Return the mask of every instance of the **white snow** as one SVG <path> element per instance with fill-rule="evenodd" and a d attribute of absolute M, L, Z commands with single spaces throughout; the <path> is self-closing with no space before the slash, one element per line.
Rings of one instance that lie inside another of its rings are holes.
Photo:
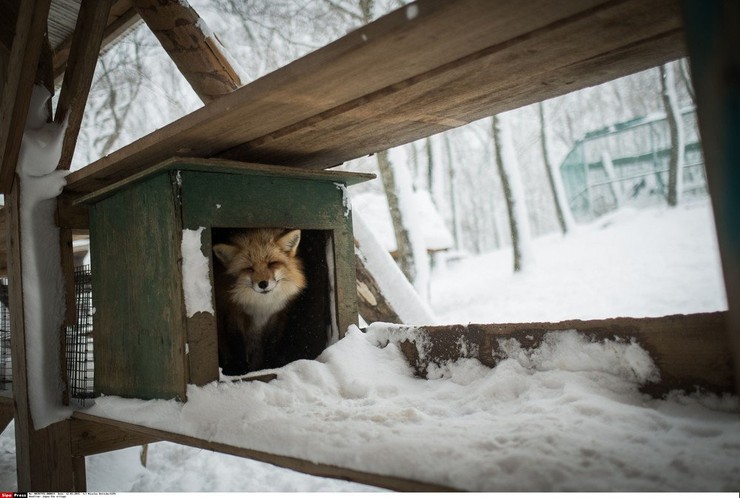
<path fill-rule="evenodd" d="M 483 491 L 736 491 L 740 486 L 740 421 L 737 397 L 672 393 L 667 399 L 656 400 L 639 393 L 639 384 L 658 375 L 648 353 L 629 341 L 589 343 L 573 332 L 549 333 L 540 349 L 524 350 L 513 340 L 505 344 L 509 355 L 492 370 L 469 358 L 438 366 L 425 380 L 414 377 L 395 343 L 405 338 L 419 337 L 414 327 L 372 324 L 365 335 L 355 328 L 314 361 L 298 361 L 276 371 L 279 378 L 269 383 L 223 383 L 188 389 L 188 402 L 125 400 L 113 397 L 100 398 L 90 412 L 213 440 L 369 471 Z M 447 301 L 445 319 L 462 312 L 469 300 L 471 315 L 488 322 L 529 312 L 538 320 L 584 317 L 583 309 L 594 307 L 596 316 L 645 316 L 724 309 L 725 304 L 709 205 L 705 203 L 673 209 L 624 211 L 605 222 L 585 227 L 571 236 L 537 239 L 538 271 L 514 275 L 506 252 L 465 260 L 434 276 L 434 289 L 445 289 L 444 299 L 438 296 L 435 308 Z M 358 490 L 363 488 L 322 480 L 297 481 L 293 473 L 208 452 L 159 443 L 150 446 L 148 468 L 140 467 L 136 448 L 88 458 L 89 489 L 96 491 L 137 491 Z M 13 457 L 12 430 L 0 436 L 0 463 Z M 593 288 L 600 272 L 606 284 Z"/>
<path fill-rule="evenodd" d="M 364 260 L 365 264 L 377 280 L 382 292 L 404 323 L 420 325 L 437 323 L 429 307 L 419 296 L 393 260 L 389 253 L 385 250 L 365 223 L 361 215 L 356 210 L 353 214 L 353 233 L 362 251 L 360 255 Z"/>
<path fill-rule="evenodd" d="M 415 212 L 414 218 L 419 225 L 419 230 L 423 237 L 425 247 L 431 250 L 440 250 L 449 249 L 454 246 L 454 241 L 450 232 L 446 227 L 441 215 L 435 206 L 428 191 L 424 190 L 415 190 L 413 194 L 413 208 Z M 397 246 L 390 213 L 385 197 L 382 193 L 368 192 L 352 194 L 352 201 L 356 211 L 360 213 L 365 221 L 369 224 L 379 241 L 387 251 L 392 252 L 396 250 Z"/>
<path fill-rule="evenodd" d="M 344 217 L 348 217 L 352 209 L 351 197 L 346 186 L 342 183 L 334 182 L 335 187 L 340 190 L 342 194 L 342 201 L 344 209 Z"/>
<path fill-rule="evenodd" d="M 59 125 L 46 122 L 46 103 L 50 97 L 49 91 L 40 86 L 35 86 L 33 92 L 18 161 L 18 172 L 20 180 L 20 212 L 23 290 L 24 296 L 24 319 L 30 408 L 34 427 L 40 429 L 68 417 L 71 412 L 69 408 L 62 405 L 63 382 L 60 376 L 59 334 L 62 326 L 65 295 L 59 243 L 59 231 L 55 224 L 56 198 L 64 188 L 66 171 L 56 171 L 60 156 L 66 124 Z"/>
<path fill-rule="evenodd" d="M 192 317 L 199 312 L 214 314 L 212 299 L 212 289 L 209 276 L 209 259 L 202 253 L 201 237 L 204 227 L 200 227 L 196 230 L 184 229 L 182 233 L 181 251 L 182 259 L 183 290 L 187 316 Z"/>

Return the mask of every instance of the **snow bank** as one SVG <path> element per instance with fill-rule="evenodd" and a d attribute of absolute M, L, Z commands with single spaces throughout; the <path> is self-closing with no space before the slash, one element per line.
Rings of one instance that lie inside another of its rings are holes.
<path fill-rule="evenodd" d="M 490 491 L 607 491 L 734 490 L 740 487 L 740 425 L 736 398 L 676 395 L 666 400 L 655 400 L 639 393 L 638 385 L 655 374 L 647 354 L 634 344 L 622 342 L 589 343 L 574 333 L 551 334 L 540 349 L 528 352 L 511 347 L 511 356 L 490 370 L 471 358 L 447 364 L 445 375 L 433 380 L 416 379 L 395 343 L 382 341 L 383 336 L 412 333 L 414 328 L 374 326 L 367 335 L 354 328 L 315 361 L 300 360 L 276 371 L 279 378 L 269 383 L 213 383 L 203 387 L 188 387 L 188 402 L 126 400 L 115 397 L 100 398 L 89 413 L 234 445 L 377 473 L 427 481 L 467 490 Z"/>
<path fill-rule="evenodd" d="M 56 198 L 64 188 L 66 171 L 56 171 L 60 156 L 66 124 L 59 125 L 46 122 L 46 103 L 50 97 L 49 91 L 37 85 L 33 92 L 18 161 L 18 172 L 20 179 L 20 211 L 23 289 L 27 371 L 30 408 L 34 427 L 40 429 L 68 417 L 72 410 L 62 405 L 61 394 L 64 388 L 61 375 L 59 334 L 62 328 L 65 306 L 65 294 L 59 240 L 59 230 L 55 225 Z"/>

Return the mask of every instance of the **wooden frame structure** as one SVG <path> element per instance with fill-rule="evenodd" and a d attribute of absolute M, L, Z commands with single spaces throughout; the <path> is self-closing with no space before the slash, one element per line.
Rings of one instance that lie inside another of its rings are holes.
<path fill-rule="evenodd" d="M 87 212 L 72 205 L 75 199 L 139 172 L 173 155 L 231 159 L 319 169 L 465 124 L 471 121 L 646 69 L 687 55 L 684 34 L 688 34 L 708 170 L 728 291 L 729 310 L 726 319 L 716 320 L 705 340 L 716 350 L 731 351 L 736 383 L 740 378 L 740 263 L 737 155 L 737 89 L 723 79 L 737 69 L 737 6 L 728 0 L 708 6 L 698 0 L 586 0 L 555 2 L 548 0 L 420 0 L 349 34 L 339 40 L 256 81 L 213 100 L 200 92 L 207 106 L 68 176 L 68 186 L 59 200 L 58 215 L 63 247 L 74 229 L 87 229 Z M 33 428 L 26 384 L 18 184 L 13 178 L 33 81 L 48 81 L 68 67 L 55 120 L 70 119 L 67 143 L 73 148 L 91 78 L 98 46 L 140 16 L 161 35 L 174 34 L 178 26 L 156 24 L 159 13 L 151 0 L 83 0 L 77 29 L 70 43 L 61 43 L 52 54 L 42 48 L 50 0 L 0 0 L 0 20 L 16 19 L 0 38 L 1 103 L 0 108 L 0 191 L 6 194 L 6 224 L 13 335 L 14 400 L 0 399 L 0 428 L 14 405 L 19 481 L 21 490 L 85 490 L 84 455 L 162 439 L 208 448 L 207 442 L 81 415 L 40 430 Z M 215 450 L 230 452 L 321 475 L 331 475 L 402 489 L 432 489 L 421 483 L 333 469 L 251 451 L 219 447 Z M 216 72 L 219 59 L 217 46 L 209 68 Z M 182 52 L 184 68 L 197 63 Z M 696 342 L 682 343 L 687 352 Z"/>

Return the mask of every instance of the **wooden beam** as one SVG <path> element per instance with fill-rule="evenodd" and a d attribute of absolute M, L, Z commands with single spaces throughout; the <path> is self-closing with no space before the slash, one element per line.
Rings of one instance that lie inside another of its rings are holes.
<path fill-rule="evenodd" d="M 388 15 L 296 61 L 237 90 L 70 175 L 68 192 L 88 192 L 174 155 L 219 156 L 240 160 L 312 168 L 323 168 L 465 124 L 469 121 L 609 80 L 680 57 L 685 53 L 678 0 L 658 0 L 646 3 L 641 0 L 576 0 L 571 2 L 484 0 L 423 0 Z"/>
<path fill-rule="evenodd" d="M 14 419 L 14 412 L 15 412 L 13 399 L 5 397 L 0 394 L 0 435 Z"/>
<path fill-rule="evenodd" d="M 0 0 L 0 52 L 1 52 L 9 56 L 15 32 L 16 22 L 18 13 L 20 0 Z"/>
<path fill-rule="evenodd" d="M 55 122 L 61 123 L 67 120 L 67 124 L 58 169 L 69 170 L 74 152 L 101 45 L 105 28 L 109 15 L 112 0 L 83 0 L 78 15 L 62 87 L 60 93 L 55 116 Z"/>
<path fill-rule="evenodd" d="M 109 15 L 104 32 L 101 47 L 104 49 L 115 41 L 137 23 L 140 19 L 130 0 L 114 0 L 109 12 Z M 68 58 L 70 53 L 72 42 L 74 35 L 72 35 L 57 46 L 53 47 L 54 51 L 53 65 L 54 69 L 54 77 L 55 81 L 61 78 L 65 72 Z"/>
<path fill-rule="evenodd" d="M 149 437 L 155 439 L 247 458 L 321 477 L 347 480 L 397 491 L 429 492 L 434 491 L 454 491 L 452 488 L 400 478 L 367 473 L 351 469 L 318 463 L 293 457 L 277 455 L 255 450 L 209 441 L 175 433 L 141 426 L 91 415 L 81 412 L 75 412 L 73 419 L 78 423 L 85 423 L 87 427 L 99 426 L 94 432 L 103 433 L 107 430 L 114 432 L 123 431 L 143 437 Z"/>
<path fill-rule="evenodd" d="M 134 5 L 141 18 L 145 21 L 201 100 L 207 103 L 221 96 L 229 94 L 242 85 L 237 69 L 232 64 L 220 43 L 213 34 L 204 29 L 205 24 L 194 9 L 187 4 L 176 0 L 134 0 Z"/>
<path fill-rule="evenodd" d="M 547 333 L 574 330 L 593 341 L 600 341 L 618 338 L 625 340 L 634 340 L 649 353 L 659 370 L 661 378 L 657 383 L 644 386 L 644 391 L 659 396 L 673 389 L 695 390 L 697 387 L 715 392 L 734 392 L 732 357 L 725 332 L 728 315 L 724 312 L 678 315 L 657 318 L 617 318 L 602 320 L 575 320 L 551 323 L 489 324 L 451 325 L 447 326 L 421 327 L 420 332 L 426 339 L 423 346 L 404 341 L 400 347 L 418 375 L 425 376 L 427 367 L 430 363 L 442 364 L 461 357 L 460 341 L 467 343 L 470 354 L 488 366 L 493 367 L 501 360 L 499 340 L 516 339 L 525 348 L 537 348 Z M 424 354 L 420 355 L 417 347 L 424 347 Z"/>
<path fill-rule="evenodd" d="M 122 429 L 114 424 L 103 424 L 93 421 L 74 417 L 71 422 L 71 430 L 72 452 L 77 457 L 83 457 L 151 443 L 159 441 L 156 437 Z"/>
<path fill-rule="evenodd" d="M 740 31 L 740 4 L 733 1 L 702 2 L 697 0 L 684 0 L 683 4 L 693 83 L 696 95 L 698 122 L 702 140 L 702 147 L 706 162 L 706 174 L 713 207 L 729 309 L 728 332 L 734 356 L 736 386 L 740 392 Z"/>
<path fill-rule="evenodd" d="M 8 73 L 0 104 L 0 193 L 8 194 L 14 181 L 16 165 L 19 153 L 33 86 L 37 73 L 37 68 L 43 45 L 50 0 L 28 0 L 20 3 L 14 37 L 9 60 Z"/>

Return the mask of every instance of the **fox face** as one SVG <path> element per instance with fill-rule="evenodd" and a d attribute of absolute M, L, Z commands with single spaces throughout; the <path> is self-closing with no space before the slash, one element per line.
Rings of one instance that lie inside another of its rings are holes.
<path fill-rule="evenodd" d="M 239 306 L 252 320 L 252 325 L 258 328 L 275 314 L 279 312 L 306 287 L 306 281 L 303 271 L 302 261 L 296 256 L 301 234 L 300 230 L 290 230 L 267 228 L 247 230 L 233 237 L 230 244 L 218 244 L 213 247 L 214 254 L 220 260 L 232 282 L 229 294 L 232 303 Z"/>

